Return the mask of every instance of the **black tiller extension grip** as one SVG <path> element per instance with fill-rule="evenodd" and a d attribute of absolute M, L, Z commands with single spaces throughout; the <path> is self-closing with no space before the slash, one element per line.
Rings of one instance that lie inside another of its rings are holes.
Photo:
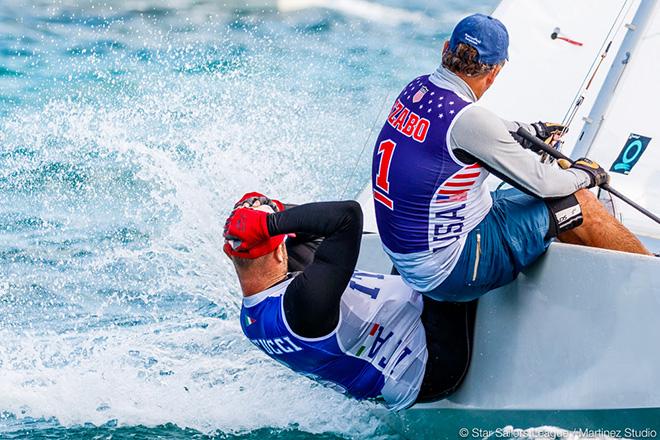
<path fill-rule="evenodd" d="M 561 159 L 568 160 L 572 165 L 574 161 L 554 148 L 553 148 L 523 128 L 521 126 L 517 131 L 518 135 L 527 140 L 543 151 L 550 155 L 556 159 Z M 619 192 L 606 183 L 600 186 L 603 189 L 609 192 L 637 210 L 651 219 L 660 225 L 660 217 L 654 214 Z"/>

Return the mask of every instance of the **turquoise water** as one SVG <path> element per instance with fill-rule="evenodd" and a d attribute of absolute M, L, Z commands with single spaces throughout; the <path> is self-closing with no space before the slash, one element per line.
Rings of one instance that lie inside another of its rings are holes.
<path fill-rule="evenodd" d="M 346 10 L 314 9 L 285 12 L 267 6 L 236 9 L 234 3 L 192 0 L 83 1 L 5 0 L 0 4 L 0 438 L 287 438 L 395 438 L 406 434 L 383 419 L 371 404 L 352 401 L 277 366 L 243 338 L 237 321 L 240 298 L 230 265 L 220 251 L 222 227 L 231 202 L 247 190 L 260 190 L 289 202 L 354 197 L 368 176 L 371 129 L 393 94 L 412 77 L 432 70 L 438 62 L 440 46 L 455 19 L 471 11 L 491 11 L 496 1 L 386 1 L 424 17 L 414 23 Z"/>

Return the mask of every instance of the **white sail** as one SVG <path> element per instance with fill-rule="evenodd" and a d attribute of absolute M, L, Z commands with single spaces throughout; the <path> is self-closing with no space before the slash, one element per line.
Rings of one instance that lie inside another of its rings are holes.
<path fill-rule="evenodd" d="M 660 144 L 660 116 L 654 105 L 660 101 L 660 87 L 656 79 L 660 71 L 660 16 L 657 12 L 657 2 L 649 0 L 581 0 L 546 1 L 504 0 L 493 14 L 506 24 L 511 36 L 511 61 L 505 68 L 496 83 L 483 99 L 483 104 L 505 118 L 530 121 L 535 120 L 560 121 L 572 108 L 575 97 L 582 94 L 585 98 L 574 119 L 571 132 L 566 136 L 565 152 L 570 153 L 583 131 L 584 120 L 600 125 L 592 145 L 578 145 L 581 152 L 590 147 L 588 155 L 607 169 L 611 167 L 632 133 L 653 139 L 629 175 L 613 173 L 611 185 L 654 213 L 660 211 Z M 615 214 L 636 234 L 660 238 L 660 226 L 634 209 L 614 199 Z M 602 114 L 590 115 L 595 103 L 611 68 L 617 74 L 614 81 L 602 89 L 609 98 Z M 604 61 L 595 75 L 588 91 L 581 87 L 585 78 L 591 78 L 594 69 L 591 64 L 598 61 L 606 43 L 611 40 L 612 44 Z M 624 39 L 630 32 L 644 32 L 638 43 L 618 51 Z M 643 30 L 632 24 L 642 1 L 646 7 L 641 9 L 649 20 Z M 549 37 L 557 26 L 565 36 L 583 44 L 580 46 Z M 623 62 L 627 63 L 622 75 L 618 74 Z"/>
<path fill-rule="evenodd" d="M 482 99 L 482 104 L 504 118 L 529 122 L 539 120 L 560 122 L 571 109 L 575 98 L 582 92 L 581 87 L 597 63 L 608 42 L 612 39 L 612 46 L 593 80 L 583 103 L 579 108 L 571 132 L 565 137 L 569 151 L 578 136 L 582 117 L 588 115 L 624 35 L 623 24 L 630 22 L 639 4 L 639 0 L 503 0 L 493 14 L 505 24 L 510 34 L 510 59 L 491 88 Z M 550 38 L 557 27 L 561 35 L 582 45 L 577 45 L 562 39 Z"/>
<path fill-rule="evenodd" d="M 648 23 L 645 29 L 636 29 L 628 32 L 643 32 L 640 41 L 630 52 L 629 57 L 627 47 L 618 62 L 626 62 L 622 75 L 614 77 L 614 90 L 604 89 L 603 93 L 612 96 L 604 113 L 591 115 L 591 122 L 587 125 L 595 125 L 602 121 L 587 156 L 597 161 L 608 170 L 622 151 L 632 133 L 651 139 L 636 165 L 626 174 L 611 172 L 611 186 L 656 214 L 660 211 L 660 112 L 657 107 L 660 100 L 660 84 L 658 80 L 660 73 L 660 15 L 656 1 L 649 12 Z M 660 238 L 660 226 L 631 207 L 615 199 L 615 212 L 628 227 L 638 234 L 652 237 Z M 634 145 L 626 156 L 626 160 L 633 159 L 638 150 Z M 586 146 L 580 149 L 586 151 Z"/>

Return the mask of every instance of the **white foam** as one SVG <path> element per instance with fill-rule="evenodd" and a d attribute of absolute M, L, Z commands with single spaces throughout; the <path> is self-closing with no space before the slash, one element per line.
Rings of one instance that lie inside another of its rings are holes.
<path fill-rule="evenodd" d="M 126 328 L 101 329 L 79 333 L 37 336 L 28 334 L 19 336 L 4 331 L 0 333 L 4 345 L 0 349 L 0 408 L 22 417 L 55 418 L 65 426 L 92 423 L 98 425 L 115 420 L 120 425 L 155 425 L 170 423 L 207 432 L 236 433 L 263 427 L 286 428 L 295 425 L 305 431 L 315 433 L 330 431 L 348 434 L 373 432 L 379 422 L 370 415 L 370 406 L 352 401 L 293 373 L 269 360 L 244 339 L 237 323 L 210 319 L 194 319 Z M 350 421 L 345 416 L 349 411 Z"/>
<path fill-rule="evenodd" d="M 338 11 L 348 16 L 352 16 L 380 23 L 384 25 L 397 25 L 403 23 L 411 23 L 416 24 L 431 25 L 432 21 L 429 17 L 422 13 L 394 7 L 382 5 L 374 2 L 362 0 L 277 0 L 276 4 L 279 10 L 283 12 L 287 12 L 312 8 L 324 8 Z"/>

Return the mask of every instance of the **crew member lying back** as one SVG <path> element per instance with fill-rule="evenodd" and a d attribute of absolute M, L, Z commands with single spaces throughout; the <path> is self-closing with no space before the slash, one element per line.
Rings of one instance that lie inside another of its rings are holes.
<path fill-rule="evenodd" d="M 283 210 L 283 204 L 256 193 L 245 194 L 226 222 L 224 249 L 234 264 L 244 296 L 241 317 L 242 330 L 251 342 L 274 359 L 295 371 L 359 399 L 375 399 L 394 410 L 404 409 L 417 402 L 436 400 L 447 396 L 457 388 L 467 371 L 476 303 L 440 303 L 423 297 L 404 284 L 398 276 L 355 271 L 362 234 L 362 211 L 355 201 L 306 204 Z M 320 236 L 324 238 L 310 258 L 301 257 L 300 249 L 309 249 L 309 243 Z M 304 270 L 290 273 L 290 264 Z M 284 240 L 285 234 L 295 234 L 295 238 Z"/>

